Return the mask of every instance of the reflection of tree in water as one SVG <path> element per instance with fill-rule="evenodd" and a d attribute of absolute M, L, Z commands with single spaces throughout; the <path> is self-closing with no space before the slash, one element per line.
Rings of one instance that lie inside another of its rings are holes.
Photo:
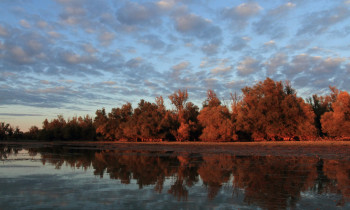
<path fill-rule="evenodd" d="M 271 209 L 294 207 L 300 197 L 300 193 L 312 187 L 317 176 L 316 168 L 317 160 L 318 159 L 312 158 L 272 157 L 247 157 L 236 159 L 233 172 L 234 176 L 233 185 L 244 190 L 245 194 L 245 201 L 248 203 L 254 203 L 264 208 Z"/>
<path fill-rule="evenodd" d="M 171 194 L 179 200 L 187 200 L 188 198 L 188 192 L 187 188 L 192 186 L 199 181 L 198 172 L 197 174 L 198 165 L 201 161 L 201 155 L 197 154 L 194 154 L 184 153 L 182 154 L 177 156 L 178 164 L 175 166 L 177 167 L 176 176 L 175 174 L 176 179 L 174 183 L 173 183 L 168 191 Z"/>
<path fill-rule="evenodd" d="M 95 170 L 94 174 L 103 177 L 104 172 L 106 171 L 112 179 L 118 179 L 125 184 L 129 184 L 132 178 L 136 180 L 140 188 L 147 185 L 155 185 L 155 190 L 160 193 L 162 192 L 164 182 L 166 177 L 176 177 L 176 180 L 168 191 L 180 200 L 183 199 L 187 199 L 187 191 L 186 187 L 190 187 L 194 183 L 198 181 L 198 176 L 196 173 L 197 169 L 189 163 L 184 163 L 182 156 L 178 156 L 165 153 L 155 152 L 124 151 L 123 153 L 116 151 L 103 151 L 103 152 L 95 154 L 95 159 L 92 163 Z"/>
<path fill-rule="evenodd" d="M 350 185 L 349 187 L 350 181 L 350 161 L 341 160 L 325 160 L 324 163 L 324 173 L 330 180 L 334 180 L 333 183 L 331 182 L 325 187 L 327 191 L 335 193 L 340 193 L 343 197 L 338 201 L 337 205 L 339 206 L 343 206 L 347 200 L 348 203 L 350 200 Z"/>
<path fill-rule="evenodd" d="M 92 161 L 94 158 L 95 151 L 91 150 L 86 150 L 76 149 L 65 147 L 48 147 L 44 148 L 32 148 L 28 150 L 30 154 L 31 153 L 33 154 L 40 153 L 41 155 L 41 161 L 44 165 L 47 163 L 54 165 L 56 169 L 60 169 L 64 163 L 72 168 L 82 168 L 86 171 L 91 165 Z"/>
<path fill-rule="evenodd" d="M 95 154 L 95 161 L 94 159 L 93 164 L 95 171 L 95 175 L 103 176 L 104 171 L 106 171 L 112 179 L 119 179 L 122 183 L 129 184 L 131 179 L 136 179 L 140 188 L 146 185 L 158 184 L 158 188 L 161 188 L 162 183 L 156 183 L 164 181 L 164 177 L 168 177 L 173 175 L 176 171 L 175 167 L 171 167 L 172 163 L 176 161 L 176 157 L 166 157 L 161 154 L 145 152 L 127 151 L 121 153 L 118 151 L 103 151 L 103 152 Z"/>
<path fill-rule="evenodd" d="M 189 193 L 188 189 L 198 182 L 200 176 L 208 191 L 208 199 L 214 199 L 224 184 L 232 179 L 233 190 L 241 189 L 244 193 L 244 202 L 257 205 L 264 209 L 293 208 L 301 197 L 301 192 L 309 190 L 319 193 L 341 193 L 343 197 L 338 204 L 343 205 L 350 197 L 350 161 L 325 160 L 309 157 L 285 157 L 267 156 L 263 157 L 253 156 L 238 157 L 230 155 L 209 155 L 185 153 L 177 154 L 170 152 L 126 151 L 106 151 L 80 150 L 59 147 L 55 148 L 31 149 L 32 154 L 40 152 L 43 164 L 50 163 L 59 168 L 64 164 L 73 167 L 84 168 L 93 167 L 95 175 L 102 177 L 107 173 L 111 179 L 117 179 L 128 185 L 132 179 L 136 180 L 140 189 L 148 185 L 154 185 L 154 190 L 159 193 L 163 193 L 165 180 L 171 178 L 172 184 L 165 192 L 172 194 L 178 200 L 187 200 Z"/>
<path fill-rule="evenodd" d="M 215 197 L 221 188 L 222 184 L 228 182 L 230 178 L 232 173 L 233 163 L 234 163 L 233 156 L 229 155 L 214 155 L 210 156 L 204 156 L 203 158 L 203 162 L 200 166 L 198 170 L 198 172 L 200 175 L 202 179 L 204 184 L 208 187 L 208 198 L 211 199 L 215 198 Z"/>
<path fill-rule="evenodd" d="M 11 155 L 15 155 L 18 154 L 19 151 L 23 149 L 21 147 L 17 147 L 9 146 L 2 144 L 0 144 L 0 160 L 6 159 L 7 157 Z"/>

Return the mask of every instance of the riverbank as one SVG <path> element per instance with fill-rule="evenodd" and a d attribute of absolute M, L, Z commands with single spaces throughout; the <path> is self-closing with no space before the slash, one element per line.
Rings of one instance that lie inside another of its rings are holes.
<path fill-rule="evenodd" d="M 230 154 L 238 156 L 309 156 L 330 159 L 350 159 L 350 141 L 311 141 L 289 142 L 227 142 L 223 143 L 203 142 L 161 142 L 157 143 L 151 142 L 89 142 L 80 142 L 76 141 L 66 142 L 42 142 L 38 141 L 34 142 L 28 142 L 23 141 L 19 142 L 0 142 L 0 145 L 15 147 L 30 148 L 43 147 L 60 146 L 75 149 L 108 150 L 129 151 L 129 150 L 152 151 L 159 151 L 181 153 L 194 153 L 217 154 Z"/>

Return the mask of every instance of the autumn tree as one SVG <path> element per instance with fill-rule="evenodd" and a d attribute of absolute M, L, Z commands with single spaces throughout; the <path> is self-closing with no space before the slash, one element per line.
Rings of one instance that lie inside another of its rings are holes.
<path fill-rule="evenodd" d="M 332 104 L 331 107 L 331 111 L 325 113 L 321 118 L 322 129 L 328 136 L 333 137 L 350 137 L 350 96 L 348 92 L 344 91 L 339 91 L 335 96 L 335 100 Z"/>
<path fill-rule="evenodd" d="M 335 102 L 337 97 L 339 93 L 339 91 L 336 87 L 330 86 L 329 87 L 331 91 L 332 92 L 328 95 L 324 96 L 319 96 L 316 94 L 311 97 L 308 98 L 307 101 L 312 107 L 313 111 L 315 115 L 315 124 L 317 131 L 318 136 L 324 136 L 325 134 L 322 130 L 321 120 L 321 116 L 325 113 L 328 112 L 333 111 L 332 104 L 333 103 Z"/>
<path fill-rule="evenodd" d="M 200 127 L 198 125 L 197 120 L 198 112 L 199 108 L 191 102 L 187 102 L 188 98 L 188 95 L 187 90 L 182 91 L 178 90 L 173 94 L 169 96 L 169 98 L 171 102 L 175 107 L 176 108 L 174 117 L 178 120 L 177 121 L 176 130 L 172 130 L 172 132 L 175 137 L 177 141 L 194 140 L 197 138 L 200 131 Z"/>
<path fill-rule="evenodd" d="M 99 115 L 95 117 L 95 125 L 100 125 L 98 126 L 97 127 L 97 133 L 101 134 L 105 140 L 119 140 L 124 138 L 125 136 L 123 132 L 124 127 L 125 125 L 130 119 L 133 113 L 133 111 L 131 103 L 126 103 L 120 108 L 113 108 L 109 114 L 108 112 L 108 118 L 103 110 L 98 112 Z"/>
<path fill-rule="evenodd" d="M 171 102 L 175 107 L 178 113 L 181 113 L 184 108 L 185 105 L 187 100 L 188 100 L 188 94 L 187 90 L 182 90 L 184 91 L 179 90 L 178 91 L 174 91 L 176 92 L 169 96 L 169 98 Z"/>
<path fill-rule="evenodd" d="M 203 141 L 230 141 L 236 139 L 234 126 L 231 119 L 231 114 L 226 106 L 222 106 L 220 101 L 212 90 L 208 90 L 207 95 L 207 99 L 203 104 L 204 108 L 199 113 L 198 118 L 199 122 L 203 128 L 200 138 Z"/>
<path fill-rule="evenodd" d="M 157 104 L 148 102 L 143 100 L 141 100 L 137 108 L 135 108 L 132 116 L 129 121 L 125 123 L 124 130 L 124 136 L 130 139 L 140 139 L 150 141 L 157 139 L 162 138 L 162 133 L 160 133 L 160 124 L 162 120 L 162 114 L 159 110 Z"/>
<path fill-rule="evenodd" d="M 314 136 L 316 132 L 314 124 L 314 115 L 310 105 L 305 103 L 303 99 L 296 96 L 295 90 L 288 83 L 276 82 L 269 78 L 264 81 L 258 83 L 252 87 L 246 87 L 242 89 L 243 95 L 237 118 L 237 129 L 245 132 L 249 132 L 255 140 L 263 139 L 268 140 L 280 140 L 286 138 L 290 139 L 294 136 L 309 138 Z"/>
<path fill-rule="evenodd" d="M 108 117 L 107 117 L 106 113 L 105 108 L 100 109 L 102 110 L 97 110 L 95 114 L 96 115 L 94 119 L 93 125 L 94 125 L 96 129 L 96 133 L 99 140 L 103 140 L 106 136 L 108 131 L 107 130 Z"/>
<path fill-rule="evenodd" d="M 315 94 L 316 95 L 313 95 L 307 99 L 307 103 L 309 103 L 312 107 L 313 111 L 315 115 L 314 121 L 318 136 L 324 136 L 324 134 L 322 131 L 321 120 L 321 116 L 325 113 L 330 111 L 331 109 L 331 105 L 330 107 L 331 102 L 327 99 L 330 99 L 327 97 L 319 96 Z"/>

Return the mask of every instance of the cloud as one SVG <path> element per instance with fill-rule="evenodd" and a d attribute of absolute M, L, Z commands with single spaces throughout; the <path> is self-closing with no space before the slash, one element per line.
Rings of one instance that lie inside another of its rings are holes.
<path fill-rule="evenodd" d="M 224 8 L 221 12 L 221 15 L 223 18 L 231 21 L 231 26 L 237 29 L 241 29 L 245 27 L 248 23 L 248 20 L 253 17 L 257 15 L 262 9 L 262 8 L 258 3 L 252 2 L 246 2 L 248 3 L 243 3 L 235 7 L 228 8 Z"/>
<path fill-rule="evenodd" d="M 287 27 L 286 26 L 285 18 L 289 13 L 296 5 L 290 2 L 287 3 L 279 6 L 273 9 L 271 9 L 258 21 L 253 23 L 253 28 L 255 32 L 259 35 L 269 35 L 272 39 L 276 39 L 284 37 L 286 34 Z"/>
<path fill-rule="evenodd" d="M 169 10 L 174 7 L 176 3 L 175 4 L 175 0 L 161 0 L 156 3 L 158 7 L 163 9 L 165 10 Z"/>
<path fill-rule="evenodd" d="M 31 26 L 29 22 L 23 19 L 20 20 L 20 25 L 23 27 L 28 28 L 32 27 Z"/>
<path fill-rule="evenodd" d="M 143 36 L 138 40 L 139 42 L 148 46 L 152 49 L 157 50 L 163 49 L 164 48 L 166 44 L 157 36 L 152 34 L 148 34 Z"/>
<path fill-rule="evenodd" d="M 73 25 L 80 24 L 82 21 L 83 23 L 84 18 L 88 13 L 84 7 L 84 2 L 82 1 L 74 1 L 76 2 L 70 1 L 58 1 L 64 8 L 63 12 L 61 12 L 59 16 L 61 20 L 64 24 Z"/>
<path fill-rule="evenodd" d="M 28 64 L 33 62 L 33 60 L 28 53 L 25 52 L 22 47 L 16 46 L 14 46 L 10 48 L 8 53 L 9 53 L 8 55 L 13 62 L 20 64 Z"/>
<path fill-rule="evenodd" d="M 264 65 L 266 69 L 267 73 L 267 75 L 273 75 L 277 73 L 278 71 L 282 71 L 287 64 L 288 66 L 288 58 L 286 54 L 282 53 L 278 53 L 274 55 L 271 58 L 266 61 L 265 61 Z"/>
<path fill-rule="evenodd" d="M 36 22 L 36 24 L 39 28 L 44 29 L 48 28 L 49 27 L 49 23 L 45 21 L 41 20 L 40 20 Z"/>
<path fill-rule="evenodd" d="M 57 108 L 61 108 L 65 106 L 65 104 L 68 104 L 73 102 L 68 96 L 62 93 L 60 94 L 41 94 L 37 92 L 32 91 L 28 92 L 23 90 L 24 89 L 12 88 L 8 88 L 6 89 L 1 89 L 0 91 L 0 95 L 2 99 L 0 104 L 7 105 L 21 105 L 37 107 Z"/>
<path fill-rule="evenodd" d="M 210 20 L 204 18 L 195 14 L 185 13 L 181 12 L 183 13 L 176 14 L 174 19 L 175 21 L 175 29 L 179 32 L 184 35 L 196 37 L 197 38 L 206 40 L 207 39 L 212 39 L 218 37 L 220 37 L 222 32 L 220 28 L 217 26 Z"/>
<path fill-rule="evenodd" d="M 264 43 L 264 46 L 271 47 L 275 47 L 276 45 L 275 41 L 274 40 L 270 40 L 270 41 Z"/>
<path fill-rule="evenodd" d="M 61 58 L 64 63 L 69 64 L 77 64 L 81 62 L 82 60 L 82 59 L 79 55 L 72 52 L 68 52 L 68 51 L 66 52 L 62 52 L 60 55 Z"/>
<path fill-rule="evenodd" d="M 241 62 L 239 62 L 237 67 L 236 68 L 238 72 L 238 75 L 242 76 L 246 76 L 254 73 L 260 70 L 260 62 L 257 60 L 253 58 L 248 56 L 249 57 L 245 57 Z"/>
<path fill-rule="evenodd" d="M 184 61 L 182 62 L 177 64 L 172 67 L 173 70 L 178 71 L 183 70 L 188 68 L 190 64 L 188 61 Z"/>
<path fill-rule="evenodd" d="M 122 24 L 131 25 L 155 24 L 159 24 L 161 22 L 159 17 L 161 14 L 161 10 L 160 5 L 162 8 L 162 4 L 157 5 L 156 3 L 150 2 L 141 3 L 133 2 L 128 2 L 117 10 L 117 18 Z"/>
<path fill-rule="evenodd" d="M 99 36 L 99 39 L 100 43 L 104 46 L 110 45 L 114 40 L 115 39 L 115 35 L 114 33 L 109 31 L 104 31 L 106 32 L 102 32 Z"/>
<path fill-rule="evenodd" d="M 62 37 L 63 36 L 59 33 L 55 31 L 50 31 L 46 33 L 53 38 L 57 39 Z"/>
<path fill-rule="evenodd" d="M 233 66 L 225 66 L 221 65 L 219 66 L 218 66 L 212 69 L 211 72 L 214 74 L 221 74 L 231 72 L 231 71 L 233 68 Z"/>
<path fill-rule="evenodd" d="M 142 66 L 143 60 L 141 57 L 135 57 L 137 58 L 133 58 L 129 60 L 126 62 L 126 66 L 130 68 L 136 68 L 140 66 L 141 64 Z"/>
<path fill-rule="evenodd" d="M 104 81 L 106 82 L 102 82 L 102 84 L 109 85 L 116 85 L 116 82 L 112 81 Z"/>
<path fill-rule="evenodd" d="M 346 81 L 342 78 L 347 78 L 346 65 L 346 59 L 341 57 L 328 57 L 314 56 L 306 54 L 300 54 L 288 57 L 286 54 L 281 53 L 277 53 L 269 59 L 264 62 L 263 66 L 266 70 L 267 75 L 271 76 L 280 80 L 290 80 L 301 92 L 310 93 L 311 90 L 327 90 L 328 85 L 334 85 L 340 88 L 342 87 L 346 87 L 346 84 L 342 81 Z"/>
<path fill-rule="evenodd" d="M 83 44 L 82 46 L 84 51 L 87 53 L 93 54 L 98 52 L 98 50 L 93 47 L 92 44 Z"/>
<path fill-rule="evenodd" d="M 10 12 L 3 17 L 7 20 L 0 23 L 0 97 L 5 108 L 15 104 L 38 107 L 77 107 L 88 103 L 100 106 L 115 106 L 114 101 L 124 102 L 137 100 L 141 97 L 171 94 L 174 90 L 188 88 L 192 98 L 203 100 L 207 88 L 212 88 L 219 94 L 228 95 L 229 91 L 251 84 L 250 79 L 255 81 L 262 80 L 267 76 L 280 80 L 288 79 L 302 88 L 319 89 L 323 84 L 326 89 L 330 83 L 340 88 L 348 88 L 349 61 L 346 60 L 347 46 L 348 29 L 346 23 L 349 6 L 342 1 L 337 3 L 327 3 L 328 9 L 321 8 L 319 3 L 306 2 L 300 0 L 281 3 L 269 1 L 248 1 L 232 8 L 232 2 L 224 9 L 221 4 L 216 4 L 215 8 L 209 8 L 205 1 L 170 0 L 150 1 L 131 1 L 57 0 L 56 3 L 48 3 L 58 9 L 52 11 L 40 6 L 30 11 L 20 1 L 15 11 L 3 3 Z M 318 33 L 317 39 L 309 36 Z M 300 32 L 302 36 L 292 36 Z M 309 18 L 310 24 L 303 18 Z M 241 29 L 233 32 L 232 29 Z"/>
<path fill-rule="evenodd" d="M 0 36 L 5 37 L 6 35 L 7 37 L 9 32 L 8 31 L 4 26 L 0 25 Z"/>
<path fill-rule="evenodd" d="M 240 51 L 249 46 L 248 45 L 248 44 L 251 39 L 251 38 L 245 36 L 243 37 L 235 36 L 232 42 L 230 46 L 229 44 L 229 49 L 233 51 Z"/>
<path fill-rule="evenodd" d="M 0 113 L 0 116 L 18 116 L 22 117 L 31 116 L 43 116 L 45 115 L 39 114 L 28 114 L 14 113 Z"/>
<path fill-rule="evenodd" d="M 338 8 L 334 8 L 327 10 L 314 12 L 305 17 L 304 21 L 302 21 L 302 25 L 300 29 L 298 30 L 297 35 L 317 35 L 326 31 L 332 26 L 337 24 L 346 20 L 350 17 L 350 12 L 349 8 L 345 7 L 336 7 Z"/>
<path fill-rule="evenodd" d="M 201 48 L 202 52 L 209 56 L 212 55 L 217 54 L 219 51 L 219 49 L 222 43 L 220 43 L 222 42 L 218 40 L 214 40 L 210 42 L 208 42 L 203 44 Z"/>

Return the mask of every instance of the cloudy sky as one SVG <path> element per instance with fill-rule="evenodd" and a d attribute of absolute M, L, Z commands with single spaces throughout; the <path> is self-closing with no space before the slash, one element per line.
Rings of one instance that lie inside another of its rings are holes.
<path fill-rule="evenodd" d="M 155 97 L 161 95 L 165 98 L 178 89 L 188 89 L 190 100 L 200 106 L 205 97 L 206 89 L 213 89 L 221 99 L 228 99 L 231 92 L 239 92 L 242 87 L 249 86 L 268 77 L 278 80 L 290 80 L 300 96 L 307 97 L 313 94 L 324 94 L 328 92 L 328 86 L 332 85 L 346 91 L 350 91 L 350 0 L 333 0 L 296 0 L 292 1 L 272 0 L 251 1 L 235 0 L 170 0 L 150 1 L 112 0 L 3 0 L 0 3 L 0 121 L 8 122 L 25 130 L 31 125 L 41 126 L 42 120 L 62 114 L 67 118 L 72 116 L 89 114 L 93 116 L 96 110 L 105 107 L 107 111 L 130 101 L 135 107 L 141 98 L 153 102 Z"/>

